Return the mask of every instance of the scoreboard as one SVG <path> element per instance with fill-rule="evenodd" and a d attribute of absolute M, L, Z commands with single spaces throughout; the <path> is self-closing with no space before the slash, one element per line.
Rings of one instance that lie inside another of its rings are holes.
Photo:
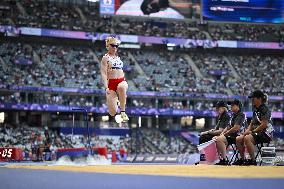
<path fill-rule="evenodd" d="M 239 22 L 243 22 L 266 23 L 284 23 L 284 0 L 202 0 L 202 14 L 203 20 L 212 21 L 220 21 Z"/>

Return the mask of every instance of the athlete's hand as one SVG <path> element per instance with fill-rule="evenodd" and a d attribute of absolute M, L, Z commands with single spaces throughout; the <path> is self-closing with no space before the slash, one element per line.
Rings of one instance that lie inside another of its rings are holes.
<path fill-rule="evenodd" d="M 107 89 L 105 90 L 107 95 L 111 93 L 110 92 L 109 88 L 105 88 Z"/>

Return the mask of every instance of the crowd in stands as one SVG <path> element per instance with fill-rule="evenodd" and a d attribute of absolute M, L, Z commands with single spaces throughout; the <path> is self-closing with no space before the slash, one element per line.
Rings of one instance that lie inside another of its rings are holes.
<path fill-rule="evenodd" d="M 82 96 L 78 96 L 70 95 L 72 96 L 66 95 L 61 95 L 57 94 L 53 95 L 49 93 L 42 93 L 40 94 L 34 94 L 32 101 L 30 101 L 30 103 L 45 104 L 56 104 L 68 106 L 94 106 L 94 101 L 89 95 L 88 97 Z"/>
<path fill-rule="evenodd" d="M 1 75 L 1 80 L 4 83 L 33 86 L 41 86 L 64 87 L 100 89 L 102 88 L 101 78 L 99 72 L 99 63 L 94 59 L 95 53 L 90 49 L 86 49 L 71 47 L 45 46 L 46 45 L 36 46 L 4 43 L 0 47 L 0 54 L 3 61 L 0 68 L 5 74 Z M 182 57 L 178 58 L 182 62 L 176 66 L 180 67 L 174 70 L 167 70 L 167 75 L 164 76 L 161 81 L 156 81 L 162 74 L 160 68 L 155 68 L 155 73 L 151 74 L 146 72 L 147 74 L 133 79 L 135 86 L 130 85 L 130 90 L 142 90 L 158 91 L 173 90 L 177 91 L 182 84 L 189 85 L 187 81 L 185 83 L 187 70 L 189 69 Z M 154 60 L 150 60 L 145 63 L 141 55 L 137 57 L 138 62 L 145 64 L 145 69 L 147 69 L 147 64 L 151 62 L 154 68 L 155 66 L 154 62 L 161 61 L 160 66 L 164 68 L 170 64 L 174 64 L 174 60 L 176 57 L 172 55 L 163 60 L 158 60 L 162 58 L 162 54 L 156 56 Z M 134 69 L 134 62 L 128 57 L 127 52 L 121 51 L 121 57 L 124 62 L 126 68 Z M 19 56 L 32 61 L 32 65 L 16 65 L 15 61 L 19 59 Z M 169 80 L 179 73 L 183 74 L 183 78 L 178 81 Z M 153 81 L 147 86 L 142 83 L 145 76 Z M 95 51 L 98 57 L 102 57 L 103 53 L 101 49 Z M 144 55 L 149 57 L 152 55 L 150 52 Z M 30 52 L 34 52 L 35 55 L 32 58 Z M 13 54 L 20 54 L 14 57 Z M 167 61 L 171 59 L 171 63 Z M 171 89 L 172 86 L 176 89 Z M 168 80 L 166 76 L 169 76 Z"/>
<path fill-rule="evenodd" d="M 283 94 L 284 84 L 284 69 L 283 58 L 279 57 L 275 57 L 256 55 L 243 55 L 241 56 L 229 56 L 232 64 L 241 78 L 242 78 L 242 82 L 237 82 L 233 84 L 235 86 L 229 87 L 236 93 L 241 94 L 244 86 L 245 88 L 247 93 L 247 89 L 256 88 L 260 88 L 265 91 L 269 91 L 270 94 Z"/>
<path fill-rule="evenodd" d="M 267 25 L 266 26 L 246 24 L 210 24 L 208 27 L 208 32 L 212 38 L 212 39 L 217 40 L 229 40 L 250 41 L 258 41 L 269 42 L 273 41 L 278 42 L 283 42 L 284 36 L 283 30 L 283 26 L 279 26 Z"/>
<path fill-rule="evenodd" d="M 24 102 L 24 98 L 23 100 L 20 96 L 20 93 L 16 92 L 10 95 L 0 95 L 0 102 L 3 103 L 12 103 L 17 104 L 23 102 Z"/>
<path fill-rule="evenodd" d="M 193 153 L 196 151 L 196 147 L 183 139 L 180 136 L 170 137 L 167 136 L 160 131 L 156 129 L 142 129 L 141 134 L 149 141 L 157 148 L 163 152 L 165 154 L 169 154 L 173 153 L 175 154 L 180 153 L 184 153 L 188 154 L 189 153 Z"/>
<path fill-rule="evenodd" d="M 178 54 L 161 52 L 149 51 L 137 51 L 135 55 L 137 61 L 141 67 L 144 71 L 147 79 L 146 81 L 141 78 L 134 79 L 135 85 L 136 83 L 137 89 L 141 87 L 146 89 L 146 91 L 175 92 L 179 91 L 183 91 L 187 89 L 187 86 L 191 84 L 189 80 L 193 80 L 194 76 L 189 66 L 183 56 Z"/>
<path fill-rule="evenodd" d="M 198 91 L 205 93 L 213 93 L 216 91 L 218 91 L 225 94 L 228 93 L 226 90 L 228 88 L 227 83 L 229 79 L 231 76 L 230 69 L 227 63 L 223 58 L 221 55 L 217 55 L 206 53 L 197 53 L 191 55 L 192 59 L 200 70 L 203 77 L 199 79 L 201 81 L 197 82 L 197 86 Z"/>
<path fill-rule="evenodd" d="M 21 44 L 3 43 L 0 47 L 0 55 L 4 62 L 4 65 L 2 62 L 0 69 L 5 73 L 0 76 L 2 82 L 21 86 L 25 85 L 30 86 L 75 87 L 76 88 L 95 88 L 94 86 L 100 88 L 101 81 L 98 73 L 99 69 L 99 63 L 95 61 L 94 56 L 88 49 L 72 47 L 44 46 L 46 45 L 35 46 L 27 45 L 25 46 Z M 33 64 L 17 64 L 15 63 L 20 57 L 31 60 Z M 35 55 L 31 57 L 31 53 L 35 53 Z"/>
<path fill-rule="evenodd" d="M 24 123 L 20 125 L 13 125 L 5 123 L 0 125 L 0 147 L 14 147 L 22 149 L 33 160 L 41 160 L 43 152 L 48 148 L 48 152 L 56 152 L 57 149 L 66 148 L 80 148 L 88 146 L 87 136 L 83 135 L 77 135 L 58 133 L 57 130 L 48 128 L 32 127 Z M 168 137 L 158 130 L 154 129 L 141 129 L 138 134 L 135 131 L 132 136 L 123 137 L 119 136 L 95 135 L 94 132 L 91 136 L 90 144 L 94 147 L 107 147 L 108 151 L 118 151 L 122 149 L 129 153 L 152 154 L 188 154 L 196 152 L 196 147 L 184 139 L 180 136 Z"/>
<path fill-rule="evenodd" d="M 263 41 L 284 42 L 284 37 L 283 26 L 279 25 L 227 24 L 219 24 L 213 23 L 205 24 L 199 24 L 199 21 L 193 21 L 183 20 L 179 21 L 175 20 L 166 20 L 143 18 L 136 19 L 138 17 L 114 17 L 99 14 L 99 4 L 87 5 L 74 5 L 70 3 L 66 4 L 52 2 L 46 1 L 26 0 L 16 2 L 13 0 L 5 0 L 0 2 L 0 14 L 4 15 L 5 19 L 1 19 L 0 24 L 10 24 L 20 26 L 50 28 L 68 30 L 114 33 L 153 36 L 176 37 L 195 39 L 233 40 L 254 41 Z"/>
<path fill-rule="evenodd" d="M 59 5 L 55 6 L 54 4 L 50 3 L 43 3 L 39 1 L 35 1 L 25 0 L 26 1 L 21 1 L 21 3 L 24 8 L 25 12 L 21 12 L 21 14 L 16 15 L 13 19 L 16 23 L 16 25 L 23 26 L 35 27 L 44 28 L 53 28 L 65 30 L 70 30 L 81 29 L 80 26 L 81 21 L 79 15 L 73 6 L 67 6 L 69 5 L 61 6 Z"/>
<path fill-rule="evenodd" d="M 49 130 L 46 128 L 31 127 L 24 123 L 20 125 L 13 125 L 5 123 L 0 125 L 0 147 L 14 147 L 22 149 L 26 156 L 35 161 L 42 160 L 42 156 L 44 151 L 48 148 L 48 152 L 53 152 L 60 148 L 66 148 L 70 147 L 67 141 L 62 140 L 62 137 L 56 132 Z"/>
<path fill-rule="evenodd" d="M 183 52 L 175 52 L 164 50 L 150 50 L 146 49 L 138 50 L 130 50 L 120 49 L 119 54 L 123 60 L 130 91 L 146 91 L 169 92 L 198 93 L 213 93 L 243 95 L 248 95 L 252 89 L 256 89 L 260 88 L 272 95 L 279 95 L 283 94 L 284 84 L 284 71 L 283 57 L 270 55 L 239 55 L 235 54 L 225 55 L 220 55 L 208 52 L 198 51 L 187 54 Z M 4 85 L 59 87 L 85 89 L 103 89 L 99 68 L 100 64 L 99 62 L 105 51 L 103 47 L 92 49 L 84 47 L 70 46 L 39 45 L 18 43 L 2 43 L 0 46 L 0 70 L 3 74 L 0 75 L 1 84 Z M 197 70 L 192 67 L 191 62 L 196 65 Z M 199 70 L 201 76 L 196 75 Z M 61 101 L 57 97 L 54 101 Z M 142 72 L 138 72 L 139 67 Z"/>
<path fill-rule="evenodd" d="M 122 49 L 120 53 L 121 58 L 124 62 L 129 86 L 129 91 L 146 91 L 169 92 L 198 93 L 213 93 L 243 95 L 248 95 L 252 89 L 256 89 L 260 88 L 268 92 L 269 95 L 279 95 L 283 94 L 284 84 L 284 70 L 283 57 L 270 55 L 243 55 L 231 54 L 227 56 L 200 51 L 198 51 L 187 54 L 180 52 L 179 53 L 163 50 L 158 51 L 145 49 L 141 50 L 128 50 Z M 104 55 L 105 51 L 101 48 L 90 49 L 85 47 L 72 47 L 48 45 L 40 45 L 17 43 L 2 43 L 0 46 L 0 75 L 1 85 L 6 85 L 7 88 L 12 85 L 22 86 L 45 87 L 56 87 L 86 89 L 102 89 L 103 85 L 101 81 L 99 59 Z M 77 97 L 72 98 L 46 94 L 35 98 L 37 103 L 58 103 L 67 105 L 85 104 L 87 107 L 92 105 L 92 99 L 81 99 Z M 22 101 L 17 94 L 9 99 L 17 102 Z M 194 70 L 190 63 L 192 59 L 198 70 Z M 143 73 L 137 72 L 139 66 Z M 199 69 L 201 77 L 196 74 Z M 176 104 L 175 107 L 181 106 Z M 190 57 L 190 61 L 186 58 Z"/>

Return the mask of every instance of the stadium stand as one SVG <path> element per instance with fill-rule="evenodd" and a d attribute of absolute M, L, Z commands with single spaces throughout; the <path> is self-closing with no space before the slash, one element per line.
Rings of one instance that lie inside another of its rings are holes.
<path fill-rule="evenodd" d="M 178 53 L 165 50 L 127 50 L 123 49 L 120 53 L 121 59 L 124 61 L 126 69 L 130 74 L 129 83 L 131 91 L 148 91 L 171 92 L 188 92 L 209 93 L 232 94 L 239 95 L 248 94 L 251 88 L 262 88 L 266 91 L 269 91 L 270 95 L 279 95 L 283 94 L 283 85 L 284 81 L 283 72 L 283 60 L 282 56 L 246 55 L 231 54 L 227 56 L 208 52 L 198 51 L 187 54 L 182 52 Z M 106 50 L 99 48 L 93 49 L 82 47 L 75 47 L 40 45 L 16 43 L 3 43 L 0 47 L 0 53 L 2 61 L 0 69 L 6 74 L 0 75 L 2 83 L 7 85 L 13 83 L 18 85 L 59 87 L 89 89 L 102 89 L 98 58 L 100 59 Z M 143 74 L 134 74 L 138 72 L 135 62 L 139 63 L 139 67 L 143 69 Z M 194 70 L 190 63 L 196 64 L 197 69 Z M 199 71 L 203 77 L 198 77 L 197 73 Z M 260 71 L 266 75 L 260 77 Z M 245 89 L 243 85 L 244 81 L 246 84 Z"/>

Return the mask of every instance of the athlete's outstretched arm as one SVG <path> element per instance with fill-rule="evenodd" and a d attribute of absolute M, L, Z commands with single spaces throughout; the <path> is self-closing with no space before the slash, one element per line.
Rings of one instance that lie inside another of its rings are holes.
<path fill-rule="evenodd" d="M 103 57 L 101 63 L 101 68 L 100 68 L 102 80 L 105 88 L 106 89 L 108 88 L 108 84 L 107 73 L 107 69 L 108 65 L 107 60 L 105 57 Z"/>

